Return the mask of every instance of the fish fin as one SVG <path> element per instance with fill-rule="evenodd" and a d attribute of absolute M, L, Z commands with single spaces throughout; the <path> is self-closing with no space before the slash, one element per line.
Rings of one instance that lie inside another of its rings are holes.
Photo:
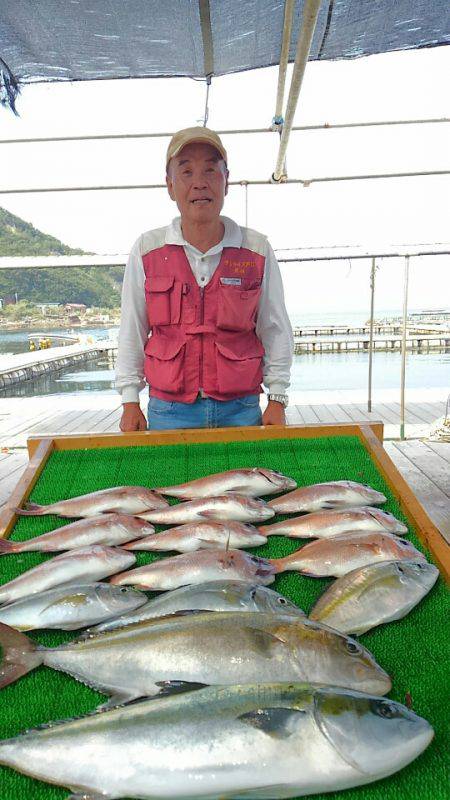
<path fill-rule="evenodd" d="M 141 699 L 141 696 L 133 694 L 119 693 L 111 695 L 107 701 L 99 706 L 95 709 L 95 713 L 100 713 L 111 710 L 118 707 L 130 704 L 135 701 Z"/>
<path fill-rule="evenodd" d="M 272 708 L 269 707 L 255 710 L 239 716 L 238 719 L 244 723 L 250 725 L 272 737 L 278 739 L 286 739 L 296 732 L 298 722 L 304 717 L 306 712 L 302 710 L 293 708 L 276 707 Z"/>
<path fill-rule="evenodd" d="M 216 520 L 217 518 L 217 512 L 216 512 L 212 510 L 205 510 L 203 511 L 198 513 L 199 516 L 206 519 L 211 519 Z"/>
<path fill-rule="evenodd" d="M 26 503 L 26 507 L 22 509 L 18 507 L 14 508 L 15 513 L 19 515 L 24 516 L 45 515 L 47 512 L 47 507 L 45 506 L 32 503 Z"/>
<path fill-rule="evenodd" d="M 275 634 L 258 628 L 249 628 L 248 632 L 253 642 L 256 651 L 264 657 L 273 658 L 275 646 L 285 645 L 285 641 Z"/>
<path fill-rule="evenodd" d="M 43 662 L 43 654 L 37 651 L 37 645 L 30 639 L 22 633 L 0 622 L 0 646 L 2 653 L 2 659 L 0 662 L 0 689 L 14 682 L 19 678 L 35 668 Z"/>
<path fill-rule="evenodd" d="M 157 681 L 156 684 L 160 689 L 158 697 L 198 690 L 199 689 L 206 688 L 209 684 L 176 680 L 169 680 L 165 681 Z"/>
<path fill-rule="evenodd" d="M 2 555 L 12 553 L 16 551 L 16 544 L 18 543 L 13 542 L 0 538 L 0 555 Z"/>

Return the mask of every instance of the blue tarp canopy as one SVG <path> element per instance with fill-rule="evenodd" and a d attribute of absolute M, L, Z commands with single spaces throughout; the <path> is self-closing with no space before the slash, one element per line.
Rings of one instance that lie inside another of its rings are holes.
<path fill-rule="evenodd" d="M 3 103 L 13 105 L 18 83 L 174 76 L 208 77 L 279 64 L 284 15 L 284 0 L 0 0 L 0 98 Z M 450 0 L 322 0 L 309 60 L 346 59 L 395 50 L 435 46 L 448 43 L 450 38 Z M 294 60 L 304 0 L 296 0 L 289 60 Z"/>

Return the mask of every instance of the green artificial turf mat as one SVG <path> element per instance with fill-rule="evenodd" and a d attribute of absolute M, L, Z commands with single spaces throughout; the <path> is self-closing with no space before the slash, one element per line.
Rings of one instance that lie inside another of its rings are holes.
<path fill-rule="evenodd" d="M 289 439 L 218 443 L 53 452 L 30 497 L 31 502 L 46 504 L 116 485 L 135 484 L 154 487 L 182 482 L 215 472 L 240 467 L 263 466 L 284 472 L 303 485 L 326 481 L 347 479 L 369 484 L 386 495 L 389 501 L 382 507 L 407 523 L 392 493 L 357 437 L 348 436 L 310 439 Z M 362 637 L 362 642 L 374 655 L 377 661 L 393 678 L 392 698 L 404 704 L 407 693 L 411 696 L 414 710 L 429 721 L 435 729 L 435 739 L 424 754 L 396 775 L 365 787 L 317 796 L 323 800 L 342 797 L 354 800 L 440 800 L 448 797 L 446 747 L 448 680 L 448 592 L 440 579 L 428 596 L 403 620 L 375 629 Z M 0 692 L 0 739 L 11 737 L 42 723 L 84 714 L 105 701 L 104 697 L 66 675 L 44 667 L 40 667 Z M 65 800 L 69 791 L 42 783 L 5 768 L 0 768 L 0 800 Z M 330 581 L 285 572 L 271 585 L 308 612 Z M 24 553 L 0 557 L 0 584 L 4 583 L 49 558 L 37 553 Z M 54 516 L 20 518 L 11 538 L 21 540 L 35 536 L 71 522 Z M 295 551 L 303 541 L 271 536 L 268 543 L 251 551 L 261 556 L 280 557 Z M 49 647 L 76 637 L 77 633 L 34 632 L 29 637 Z M 162 556 L 136 553 L 138 566 Z M 416 546 L 423 550 L 414 532 L 410 529 L 410 538 Z"/>

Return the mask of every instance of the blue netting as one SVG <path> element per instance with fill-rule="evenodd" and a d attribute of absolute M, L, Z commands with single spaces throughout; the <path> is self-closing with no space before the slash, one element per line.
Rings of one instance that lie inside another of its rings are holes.
<path fill-rule="evenodd" d="M 67 0 L 0 0 L 0 101 L 11 105 L 13 76 L 23 83 L 35 81 L 86 80 L 109 78 L 178 76 L 205 77 L 206 73 L 218 75 L 272 65 L 279 62 L 284 12 L 284 0 L 210 0 L 209 4 L 195 0 Z M 394 50 L 434 46 L 448 43 L 450 36 L 450 5 L 448 0 L 322 0 L 310 56 L 311 60 L 351 58 Z M 304 0 L 296 0 L 290 58 L 294 58 Z M 200 6 L 203 10 L 203 28 Z"/>

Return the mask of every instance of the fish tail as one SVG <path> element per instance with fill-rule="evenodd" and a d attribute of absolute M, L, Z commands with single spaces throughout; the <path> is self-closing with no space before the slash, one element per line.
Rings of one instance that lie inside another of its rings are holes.
<path fill-rule="evenodd" d="M 0 622 L 0 646 L 2 653 L 2 658 L 0 662 L 0 689 L 12 683 L 42 663 L 43 659 L 43 654 L 37 651 L 37 645 L 30 639 L 22 633 Z"/>
<path fill-rule="evenodd" d="M 268 559 L 268 560 L 274 569 L 275 573 L 277 574 L 282 572 L 289 568 L 287 564 L 286 563 L 286 558 L 280 558 L 278 559 Z"/>
<path fill-rule="evenodd" d="M 32 503 L 27 503 L 25 509 L 19 508 L 14 509 L 15 513 L 22 516 L 29 516 L 44 515 L 48 512 L 46 506 L 36 504 Z"/>
<path fill-rule="evenodd" d="M 19 543 L 17 542 L 12 542 L 5 539 L 0 539 L 0 555 L 12 553 L 20 550 Z"/>

